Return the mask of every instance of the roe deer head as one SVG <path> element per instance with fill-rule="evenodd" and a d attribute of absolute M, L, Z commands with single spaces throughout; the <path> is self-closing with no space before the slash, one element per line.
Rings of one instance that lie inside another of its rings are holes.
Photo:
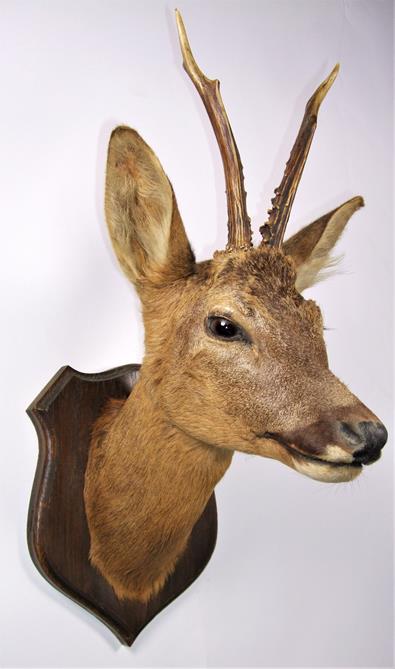
<path fill-rule="evenodd" d="M 362 197 L 354 197 L 283 242 L 284 233 L 317 122 L 318 108 L 337 75 L 338 65 L 310 99 L 281 184 L 275 192 L 267 223 L 261 227 L 262 243 L 253 249 L 240 157 L 220 95 L 218 81 L 208 79 L 198 68 L 191 51 L 180 14 L 176 15 L 185 68 L 203 99 L 219 144 L 224 167 L 228 207 L 228 243 L 225 250 L 215 252 L 212 259 L 197 263 L 185 232 L 173 189 L 155 154 L 134 129 L 119 127 L 113 131 L 109 144 L 105 204 L 107 222 L 115 252 L 124 271 L 138 291 L 143 307 L 146 351 L 137 384 L 126 402 L 113 401 L 96 424 L 85 481 L 85 501 L 91 540 L 90 560 L 110 583 L 119 597 L 146 601 L 160 590 L 185 548 L 192 528 L 201 514 L 215 486 L 230 464 L 234 450 L 273 458 L 316 480 L 331 482 L 350 481 L 360 474 L 363 466 L 377 460 L 388 436 L 380 420 L 329 370 L 319 306 L 301 295 L 331 263 L 330 253 L 353 213 L 363 205 Z"/>

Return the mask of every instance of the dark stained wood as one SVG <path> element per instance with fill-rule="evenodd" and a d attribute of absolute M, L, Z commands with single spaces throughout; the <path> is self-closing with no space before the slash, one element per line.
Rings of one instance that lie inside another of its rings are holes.
<path fill-rule="evenodd" d="M 130 645 L 149 621 L 188 587 L 200 574 L 208 562 L 214 549 L 217 535 L 217 517 L 215 495 L 211 497 L 204 512 L 194 528 L 187 550 L 161 592 L 146 605 L 130 601 L 120 602 L 109 584 L 89 563 L 89 535 L 85 513 L 83 495 L 84 478 L 89 448 L 91 428 L 108 398 L 126 398 L 131 392 L 138 375 L 139 365 L 128 365 L 96 374 L 84 374 L 67 367 L 62 367 L 27 410 L 35 426 L 39 440 L 39 459 L 32 492 L 28 521 L 28 544 L 32 559 L 41 574 L 57 589 L 96 616 L 112 630 L 122 643 Z"/>

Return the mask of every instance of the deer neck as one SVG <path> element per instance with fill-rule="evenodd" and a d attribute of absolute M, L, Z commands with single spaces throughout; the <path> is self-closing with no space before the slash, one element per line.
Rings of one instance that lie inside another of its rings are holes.
<path fill-rule="evenodd" d="M 203 512 L 215 486 L 231 463 L 232 451 L 210 446 L 186 434 L 170 423 L 153 398 L 150 386 L 143 369 L 130 396 L 122 405 L 118 402 L 109 407 L 98 422 L 92 442 L 85 480 L 85 503 L 91 542 L 90 559 L 114 589 L 120 599 L 128 598 L 146 601 L 160 590 L 184 551 L 193 527 Z"/>

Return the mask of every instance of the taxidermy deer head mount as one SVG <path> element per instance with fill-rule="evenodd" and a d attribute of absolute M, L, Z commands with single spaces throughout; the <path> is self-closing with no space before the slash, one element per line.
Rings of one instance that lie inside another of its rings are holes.
<path fill-rule="evenodd" d="M 160 590 L 185 549 L 188 539 L 214 488 L 231 463 L 234 450 L 276 459 L 311 478 L 327 482 L 350 481 L 360 474 L 362 467 L 377 460 L 388 436 L 385 428 L 376 416 L 330 371 L 324 342 L 322 316 L 318 306 L 301 295 L 331 263 L 330 254 L 352 214 L 364 205 L 361 197 L 352 198 L 283 242 L 284 233 L 316 126 L 319 107 L 338 74 L 338 65 L 307 102 L 303 121 L 266 223 L 261 227 L 262 242 L 253 248 L 240 157 L 220 94 L 218 81 L 206 78 L 193 58 L 181 16 L 177 11 L 177 24 L 185 68 L 203 100 L 218 142 L 224 166 L 228 212 L 228 242 L 225 250 L 215 252 L 212 259 L 197 263 L 186 234 L 173 189 L 156 155 L 135 130 L 120 126 L 113 131 L 109 145 L 105 201 L 106 217 L 114 249 L 124 272 L 136 288 L 142 302 L 146 351 L 138 381 L 127 401 L 112 401 L 96 424 L 85 481 L 85 501 L 91 541 L 90 560 L 111 585 L 118 597 L 147 601 Z"/>

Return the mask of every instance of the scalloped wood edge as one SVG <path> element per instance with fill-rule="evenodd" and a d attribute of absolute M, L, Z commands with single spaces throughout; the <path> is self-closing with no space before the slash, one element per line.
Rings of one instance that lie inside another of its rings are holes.
<path fill-rule="evenodd" d="M 88 558 L 89 548 L 89 535 L 83 503 L 83 484 L 90 439 L 90 431 L 104 404 L 109 397 L 126 398 L 132 390 L 138 376 L 140 365 L 127 365 L 104 372 L 89 374 L 79 372 L 68 366 L 62 367 L 26 410 L 37 431 L 39 443 L 39 457 L 30 502 L 27 533 L 29 550 L 34 564 L 43 577 L 58 590 L 106 624 L 122 643 L 130 646 L 145 626 L 162 610 L 186 589 L 201 573 L 207 564 L 215 547 L 217 532 L 217 517 L 215 495 L 211 497 L 204 512 L 194 528 L 186 551 L 161 592 L 146 605 L 132 601 L 119 601 L 109 584 L 91 565 Z"/>

